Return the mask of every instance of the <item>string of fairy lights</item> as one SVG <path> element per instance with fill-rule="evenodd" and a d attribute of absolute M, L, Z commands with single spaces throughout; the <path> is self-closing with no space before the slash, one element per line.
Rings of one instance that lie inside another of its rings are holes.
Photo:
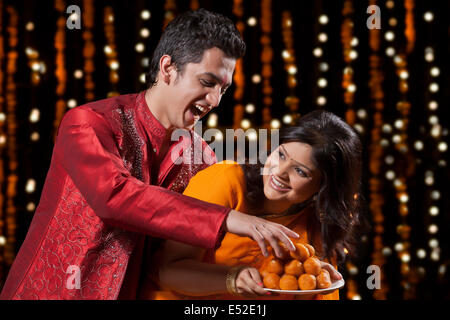
<path fill-rule="evenodd" d="M 386 300 L 386 294 L 389 289 L 385 280 L 386 248 L 384 242 L 384 224 L 385 218 L 383 210 L 384 201 L 383 192 L 383 184 L 381 168 L 382 168 L 382 158 L 384 154 L 382 135 L 382 127 L 385 120 L 383 118 L 383 112 L 385 108 L 384 99 L 385 94 L 383 88 L 383 82 L 384 80 L 381 66 L 382 60 L 380 52 L 381 50 L 381 31 L 377 30 L 372 30 L 369 34 L 369 47 L 371 51 L 369 57 L 370 76 L 369 80 L 369 84 L 373 121 L 371 133 L 371 142 L 369 146 L 369 150 L 370 154 L 369 159 L 370 164 L 369 169 L 370 174 L 369 183 L 370 196 L 369 201 L 369 206 L 372 216 L 374 236 L 373 237 L 373 248 L 371 256 L 371 263 L 378 266 L 382 270 L 381 277 L 381 288 L 373 292 L 374 299 Z M 377 1 L 371 1 L 370 5 L 377 5 Z"/>
<path fill-rule="evenodd" d="M 294 47 L 293 27 L 292 29 L 293 21 L 292 16 L 289 10 L 282 11 L 282 33 L 284 46 L 284 50 L 281 52 L 287 77 L 286 82 L 289 92 L 285 99 L 284 103 L 289 109 L 287 113 L 283 116 L 282 120 L 284 124 L 288 125 L 295 122 L 298 117 L 299 105 L 300 101 L 297 95 L 296 90 L 298 84 L 297 77 L 298 70 L 297 68 L 295 46 Z"/>
<path fill-rule="evenodd" d="M 410 113 L 411 105 L 408 97 L 409 85 L 408 57 L 414 47 L 415 37 L 412 13 L 412 9 L 414 5 L 414 1 L 410 0 L 405 0 L 404 5 L 406 10 L 405 19 L 405 28 L 404 33 L 406 40 L 406 47 L 399 49 L 393 60 L 398 81 L 398 101 L 396 104 L 397 116 L 394 122 L 394 126 L 392 140 L 395 148 L 394 155 L 394 162 L 404 161 L 406 165 L 410 150 L 408 142 L 408 118 Z M 397 164 L 394 168 L 395 177 L 393 182 L 398 202 L 399 223 L 396 230 L 399 237 L 398 241 L 395 245 L 395 249 L 400 262 L 401 284 L 404 290 L 404 297 L 408 297 L 413 290 L 411 283 L 411 245 L 410 241 L 411 229 L 409 218 L 410 211 L 408 183 L 409 174 L 407 166 L 401 166 Z M 388 41 L 392 41 L 394 37 L 391 37 L 389 31 L 384 34 L 384 38 Z"/>
<path fill-rule="evenodd" d="M 162 29 L 164 30 L 168 23 L 174 19 L 175 17 L 176 12 L 177 8 L 177 5 L 175 0 L 165 0 L 164 7 L 164 12 L 165 10 L 164 16 L 163 27 Z"/>
<path fill-rule="evenodd" d="M 233 96 L 235 103 L 233 117 L 233 128 L 238 129 L 242 121 L 244 114 L 244 110 L 243 101 L 245 85 L 245 75 L 244 70 L 243 59 L 239 59 L 236 61 L 235 70 L 233 77 L 233 81 L 235 88 Z M 241 0 L 234 0 L 232 10 L 233 14 L 236 18 L 236 27 L 243 38 L 244 36 L 245 24 L 243 20 L 244 12 L 244 8 Z M 209 116 L 208 124 L 212 127 L 217 126 L 218 118 L 217 114 L 213 112 L 213 114 Z"/>
<path fill-rule="evenodd" d="M 440 69 L 435 62 L 435 54 L 437 54 L 434 47 L 437 43 L 427 43 L 424 49 L 424 58 L 427 68 L 425 76 L 425 101 L 427 117 L 427 123 L 425 131 L 429 134 L 428 144 L 432 149 L 431 153 L 433 165 L 428 165 L 424 174 L 424 182 L 426 186 L 426 196 L 427 214 L 424 218 L 424 226 L 426 227 L 428 243 L 417 249 L 416 254 L 421 261 L 427 257 L 433 265 L 439 263 L 437 270 L 439 277 L 443 277 L 446 272 L 449 261 L 441 261 L 441 250 L 438 239 L 439 235 L 438 219 L 441 212 L 440 204 L 441 196 L 441 192 L 438 188 L 436 182 L 438 176 L 435 164 L 436 162 L 439 168 L 447 168 L 447 163 L 443 155 L 447 152 L 448 146 L 445 140 L 448 135 L 448 129 L 440 123 L 438 112 L 439 104 L 438 95 L 440 86 L 439 81 L 441 73 Z M 436 29 L 433 11 L 425 11 L 423 18 L 428 36 Z M 415 148 L 418 152 L 423 152 L 424 148 L 424 142 L 418 139 L 414 144 Z M 420 275 L 425 276 L 426 272 L 425 267 L 421 266 L 418 269 Z M 426 247 L 428 247 L 428 255 L 427 252 Z"/>
<path fill-rule="evenodd" d="M 55 76 L 57 80 L 56 94 L 58 98 L 57 99 L 55 109 L 55 118 L 53 128 L 53 134 L 56 139 L 57 129 L 66 109 L 67 103 L 65 99 L 67 77 L 67 73 L 65 65 L 66 32 L 66 24 L 65 7 L 66 9 L 65 1 L 61 0 L 55 0 L 55 8 L 59 15 L 57 19 L 57 29 L 54 40 L 54 44 L 56 52 L 55 71 Z"/>
<path fill-rule="evenodd" d="M 386 299 L 389 288 L 385 276 L 386 256 L 390 254 L 391 249 L 385 245 L 385 241 L 384 237 L 385 229 L 384 225 L 385 219 L 383 210 L 384 204 L 382 172 L 381 173 L 383 155 L 386 144 L 382 138 L 384 118 L 383 113 L 385 106 L 383 85 L 384 79 L 382 70 L 381 45 L 381 31 L 376 29 L 369 32 L 369 47 L 371 51 L 369 58 L 370 75 L 369 84 L 373 122 L 371 133 L 371 142 L 369 146 L 369 150 L 370 154 L 369 159 L 370 166 L 369 167 L 370 176 L 369 181 L 369 188 L 370 192 L 369 205 L 372 217 L 374 234 L 373 239 L 373 248 L 371 256 L 371 263 L 379 267 L 382 271 L 380 280 L 381 284 L 380 289 L 373 292 L 374 299 L 382 300 Z M 377 5 L 377 0 L 372 0 L 369 5 Z"/>
<path fill-rule="evenodd" d="M 328 81 L 326 77 L 329 69 L 329 63 L 323 59 L 324 53 L 324 46 L 328 39 L 328 34 L 324 31 L 329 21 L 328 15 L 321 13 L 317 20 L 319 28 L 319 32 L 317 36 L 318 43 L 314 49 L 312 53 L 314 57 L 317 61 L 318 68 L 320 73 L 319 77 L 317 81 L 318 94 L 316 98 L 315 103 L 317 107 L 321 108 L 325 107 L 327 103 L 327 99 L 326 95 L 321 92 L 328 86 Z"/>
<path fill-rule="evenodd" d="M 17 98 L 17 86 L 14 78 L 18 68 L 18 31 L 19 17 L 16 9 L 11 6 L 6 6 L 6 14 L 8 18 L 7 27 L 8 45 L 9 49 L 6 55 L 6 88 L 5 92 L 6 102 L 6 113 L 5 117 L 6 125 L 6 133 L 5 138 L 2 144 L 6 145 L 6 152 L 8 161 L 6 166 L 7 170 L 6 177 L 5 215 L 3 221 L 5 232 L 4 239 L 2 240 L 3 254 L 3 260 L 6 265 L 11 265 L 14 259 L 15 254 L 17 219 L 17 207 L 15 199 L 18 192 L 17 184 L 18 180 L 17 131 L 18 124 L 16 116 Z"/>
<path fill-rule="evenodd" d="M 353 5 L 353 1 L 347 0 L 343 4 L 342 13 L 343 19 L 341 27 L 341 39 L 343 54 L 343 59 L 345 63 L 342 76 L 342 85 L 344 102 L 347 107 L 346 116 L 346 121 L 361 133 L 363 130 L 361 125 L 355 123 L 356 119 L 354 107 L 354 97 L 357 87 L 354 80 L 354 74 L 355 70 L 352 65 L 352 63 L 358 56 L 357 52 L 354 48 L 358 45 L 358 38 L 353 36 L 353 30 L 354 26 L 353 17 L 354 10 Z M 359 111 L 359 115 L 363 114 L 363 111 Z"/>
<path fill-rule="evenodd" d="M 41 87 L 42 77 L 47 71 L 46 65 L 42 58 L 36 45 L 34 36 L 35 26 L 33 22 L 29 21 L 25 26 L 25 34 L 24 38 L 25 46 L 25 54 L 30 73 L 29 79 L 31 86 L 29 92 L 31 108 L 28 116 L 29 126 L 28 128 L 30 133 L 29 138 L 30 142 L 26 146 L 32 148 L 34 144 L 40 140 L 39 125 L 41 115 L 41 111 L 38 105 L 37 94 Z M 31 170 L 23 174 L 26 175 L 25 189 L 26 197 L 25 201 L 26 205 L 25 207 L 28 212 L 34 212 L 36 206 L 35 202 L 36 180 L 34 174 Z M 56 62 L 55 75 L 59 82 L 61 73 L 59 62 L 64 64 L 64 56 L 60 50 L 64 45 L 64 41 L 59 42 L 60 46 L 57 45 L 58 39 L 62 37 L 58 30 L 55 34 Z M 65 8 L 63 1 L 55 1 L 55 10 L 64 10 Z M 56 95 L 60 96 L 60 92 L 65 90 L 64 84 L 56 86 Z M 56 25 L 60 25 L 59 19 Z M 65 26 L 65 18 L 63 23 Z"/>
<path fill-rule="evenodd" d="M 397 201 L 398 220 L 396 228 L 396 232 L 399 238 L 393 247 L 396 252 L 400 263 L 401 285 L 405 290 L 411 290 L 410 245 L 410 241 L 411 227 L 408 220 L 409 211 L 409 197 L 407 186 L 408 173 L 405 166 L 409 155 L 408 136 L 408 118 L 411 105 L 408 99 L 408 84 L 407 80 L 409 76 L 407 65 L 407 59 L 408 51 L 413 47 L 410 41 L 414 41 L 414 37 L 410 37 L 412 33 L 411 18 L 406 19 L 405 29 L 409 32 L 404 36 L 408 40 L 406 48 L 399 47 L 395 48 L 393 42 L 397 37 L 394 30 L 398 20 L 393 17 L 389 16 L 388 24 L 389 26 L 388 30 L 384 32 L 382 37 L 386 43 L 386 48 L 385 52 L 388 57 L 391 57 L 397 79 L 398 87 L 398 92 L 396 105 L 397 115 L 393 123 L 386 122 L 380 127 L 384 136 L 379 142 L 381 147 L 383 148 L 384 162 L 387 168 L 384 178 L 390 182 L 394 188 Z M 391 255 L 392 251 L 391 247 L 387 245 L 381 250 L 382 256 L 377 256 L 377 259 L 384 264 L 387 256 Z M 374 293 L 374 298 L 385 299 L 389 289 L 384 282 L 384 289 Z M 387 1 L 385 4 L 389 15 L 394 7 L 394 1 Z M 412 4 L 405 2 L 405 6 Z M 411 13 L 407 9 L 407 16 Z"/>
<path fill-rule="evenodd" d="M 249 118 L 255 114 L 256 110 L 256 104 L 253 102 L 249 102 L 245 104 L 244 113 L 241 118 L 236 119 L 239 123 L 240 128 L 244 129 L 248 129 L 252 126 L 251 122 Z M 258 19 L 253 15 L 248 18 L 246 22 L 249 30 L 249 32 L 256 33 L 256 28 L 258 23 Z M 253 87 L 255 87 L 259 85 L 261 81 L 261 77 L 259 73 L 253 73 L 250 79 Z M 246 84 L 239 82 L 235 84 L 242 86 Z M 236 90 L 240 90 L 237 87 Z M 240 18 L 244 20 L 241 16 Z M 217 123 L 217 118 L 216 121 Z"/>
<path fill-rule="evenodd" d="M 93 74 L 95 70 L 95 65 L 94 58 L 96 49 L 94 40 L 94 36 L 93 32 L 95 19 L 94 18 L 94 13 L 95 9 L 93 0 L 83 0 L 83 10 L 82 14 L 83 24 L 83 36 L 84 44 L 83 51 L 84 65 L 83 67 L 84 71 L 83 75 L 84 79 L 84 86 L 85 90 L 84 95 L 85 101 L 91 101 L 95 99 L 95 83 L 93 78 Z M 111 69 L 116 70 L 119 68 L 119 62 L 112 60 L 109 66 Z"/>
<path fill-rule="evenodd" d="M 7 265 L 4 257 L 5 253 L 5 245 L 7 240 L 4 232 L 5 226 L 5 218 L 4 205 L 5 201 L 4 192 L 4 169 L 5 161 L 4 163 L 5 147 L 6 138 L 5 131 L 5 124 L 6 116 L 5 112 L 4 107 L 5 102 L 3 89 L 4 83 L 4 73 L 3 73 L 5 58 L 5 50 L 3 32 L 3 15 L 0 15 L 0 277 L 5 273 L 5 266 Z M 0 12 L 3 12 L 4 8 L 3 0 L 0 0 Z"/>
<path fill-rule="evenodd" d="M 139 58 L 138 61 L 140 61 L 139 82 L 145 84 L 146 82 L 146 72 L 145 72 L 148 68 L 150 64 L 150 58 L 145 55 L 146 47 L 145 43 L 149 41 L 148 40 L 150 36 L 150 29 L 146 25 L 149 20 L 150 20 L 151 16 L 151 12 L 146 9 L 141 11 L 138 22 L 142 26 L 139 30 L 138 41 L 135 46 L 135 50 Z"/>
<path fill-rule="evenodd" d="M 368 175 L 366 197 L 372 222 L 371 251 L 368 263 L 381 268 L 381 288 L 368 292 L 360 280 L 365 266 L 349 258 L 346 263 L 346 299 L 363 299 L 368 294 L 375 299 L 387 299 L 395 285 L 400 286 L 402 298 L 409 299 L 419 296 L 418 284 L 432 277 L 444 277 L 448 267 L 448 254 L 443 251 L 441 225 L 444 206 L 441 172 L 447 169 L 448 130 L 440 117 L 440 106 L 445 104 L 440 93 L 443 83 L 437 42 L 431 37 L 438 29 L 435 16 L 439 13 L 430 8 L 420 13 L 414 0 L 394 1 L 371 0 L 367 3 L 383 7 L 383 25 L 382 30 L 369 30 L 366 44 L 355 35 L 358 21 L 355 10 L 361 6 L 354 0 L 343 0 L 339 12 L 332 13 L 319 10 L 314 20 L 314 47 L 295 45 L 301 41 L 297 14 L 292 9 L 272 10 L 279 4 L 270 0 L 262 0 L 259 7 L 248 9 L 244 0 L 233 0 L 230 14 L 244 39 L 255 38 L 260 49 L 257 57 L 259 64 L 246 65 L 256 58 L 247 56 L 237 61 L 233 77 L 232 98 L 233 107 L 232 128 L 252 131 L 246 138 L 258 139 L 256 128 L 276 129 L 291 124 L 307 110 L 306 99 L 300 95 L 301 78 L 306 76 L 298 62 L 303 49 L 314 63 L 312 107 L 327 109 L 336 98 L 343 102 L 345 120 L 359 132 L 368 150 L 366 164 Z M 121 37 L 116 18 L 122 14 L 113 4 L 98 7 L 94 0 L 83 0 L 81 15 L 71 14 L 69 19 L 82 21 L 79 40 L 82 65 L 71 64 L 67 48 L 68 34 L 66 0 L 53 0 L 53 8 L 56 13 L 54 25 L 54 64 L 48 64 L 39 43 L 35 41 L 37 19 L 20 23 L 18 9 L 0 0 L 0 116 L 0 284 L 13 260 L 21 239 L 17 239 L 18 217 L 22 206 L 30 215 L 36 210 L 38 193 L 35 172 L 28 170 L 25 176 L 19 169 L 19 134 L 21 122 L 17 118 L 18 102 L 16 76 L 24 68 L 18 62 L 18 51 L 23 51 L 26 63 L 31 103 L 28 107 L 28 145 L 36 146 L 42 141 L 43 109 L 37 95 L 51 76 L 55 80 L 52 128 L 53 139 L 65 111 L 82 103 L 103 98 L 95 96 L 96 86 L 104 86 L 108 97 L 122 94 L 119 83 L 122 62 L 120 43 Z M 181 3 L 176 0 L 164 0 L 161 13 L 152 11 L 149 3 L 137 13 L 133 53 L 136 63 L 136 83 L 143 86 L 150 60 L 149 43 L 151 31 L 158 35 L 180 11 Z M 418 130 L 411 122 L 418 103 L 411 99 L 412 87 L 419 80 L 424 87 L 423 122 Z M 422 225 L 417 225 L 418 208 L 413 205 L 415 172 L 421 172 L 420 180 L 424 190 Z M 342 65 L 340 97 L 332 96 L 330 64 Z M 414 52 L 422 52 L 425 69 L 423 79 L 413 78 Z M 398 283 L 392 283 L 386 273 L 394 258 L 398 264 L 401 278 Z M 207 127 L 221 128 L 221 110 L 214 110 L 207 118 Z M 342 53 L 340 62 L 329 54 L 331 40 L 339 39 Z M 274 66 L 279 61 L 283 67 L 284 81 L 274 80 Z M 287 87 L 281 102 L 275 101 L 274 89 L 281 85 Z M 95 68 L 96 58 L 100 53 L 107 69 Z M 78 81 L 84 88 L 80 93 L 69 85 L 70 80 Z M 162 16 L 161 25 L 152 30 L 153 15 Z M 202 1 L 190 0 L 189 9 L 201 8 Z M 368 83 L 357 83 L 357 78 L 366 71 L 368 76 Z M 101 84 L 95 84 L 99 70 L 106 70 Z M 278 119 L 272 115 L 274 105 L 282 110 Z M 18 205 L 16 197 L 24 194 L 24 206 Z M 368 46 L 368 57 L 362 57 L 363 46 Z M 365 85 L 368 89 L 367 97 L 359 92 Z M 24 29 L 24 39 L 19 37 L 18 27 Z M 387 83 L 395 83 L 398 87 L 386 89 Z M 425 40 L 417 38 L 423 28 Z M 385 205 L 392 199 L 394 205 L 388 209 Z M 415 241 L 415 236 L 424 233 L 425 237 Z M 95 20 L 97 9 L 103 19 Z M 365 60 L 369 70 L 360 69 Z M 338 20 L 341 28 L 333 28 Z"/>
<path fill-rule="evenodd" d="M 347 0 L 343 2 L 341 13 L 343 18 L 342 20 L 340 34 L 342 49 L 342 55 L 344 62 L 344 66 L 342 72 L 342 85 L 341 83 L 344 104 L 346 105 L 346 110 L 345 117 L 348 124 L 351 125 L 362 134 L 363 128 L 360 124 L 355 123 L 356 119 L 354 107 L 354 95 L 356 88 L 353 77 L 355 71 L 353 66 L 353 62 L 358 56 L 357 52 L 354 48 L 358 43 L 358 39 L 352 35 L 354 26 L 353 17 L 354 9 L 352 0 Z M 362 298 L 359 292 L 358 283 L 355 277 L 357 276 L 359 269 L 355 263 L 349 258 L 346 262 L 346 266 L 348 274 L 347 287 L 347 299 L 358 300 Z M 328 35 L 320 33 L 318 37 L 323 43 L 328 37 Z M 325 82 L 322 86 L 323 87 L 327 84 L 324 78 Z M 320 78 L 318 83 L 320 87 Z"/>
<path fill-rule="evenodd" d="M 112 6 L 106 6 L 104 9 L 104 31 L 106 40 L 106 44 L 104 48 L 104 52 L 106 57 L 105 61 L 110 70 L 109 75 L 109 81 L 111 86 L 107 96 L 110 97 L 119 95 L 117 85 L 119 81 L 119 73 L 118 71 L 120 66 L 119 64 L 117 48 L 115 41 L 114 13 Z M 138 43 L 135 48 L 137 52 L 142 51 L 141 44 L 142 43 Z"/>
<path fill-rule="evenodd" d="M 409 118 L 411 111 L 411 104 L 407 98 L 409 87 L 408 55 L 413 51 L 415 43 L 414 1 L 404 1 L 405 12 L 404 33 L 406 43 L 405 48 L 395 48 L 392 41 L 398 37 L 393 30 L 399 21 L 391 15 L 395 5 L 393 1 L 387 1 L 386 6 L 390 15 L 388 22 L 391 29 L 384 33 L 384 39 L 388 44 L 385 52 L 387 56 L 392 58 L 398 79 L 399 100 L 396 106 L 399 117 L 391 124 L 387 123 L 383 125 L 383 131 L 386 136 L 392 135 L 391 140 L 385 139 L 381 141 L 383 146 L 387 147 L 391 142 L 395 145 L 396 154 L 390 153 L 386 155 L 385 162 L 388 167 L 385 176 L 387 180 L 391 181 L 396 191 L 396 196 L 398 200 L 399 223 L 396 228 L 400 239 L 395 243 L 394 248 L 400 261 L 400 272 L 402 279 L 403 298 L 407 299 L 416 297 L 419 278 L 425 279 L 427 271 L 421 261 L 428 255 L 425 247 L 429 247 L 430 254 L 427 256 L 434 262 L 439 262 L 441 250 L 437 239 L 438 227 L 436 223 L 431 222 L 438 214 L 440 208 L 434 204 L 439 203 L 440 191 L 434 186 L 435 182 L 434 163 L 441 167 L 446 167 L 446 161 L 440 158 L 441 154 L 446 151 L 446 143 L 441 135 L 448 130 L 439 123 L 439 117 L 434 113 L 437 109 L 438 104 L 434 98 L 440 89 L 436 79 L 440 73 L 439 67 L 432 65 L 434 58 L 434 50 L 432 46 L 426 46 L 424 52 L 425 61 L 429 63 L 430 67 L 425 82 L 425 95 L 428 100 L 427 107 L 428 111 L 427 126 L 429 130 L 423 129 L 421 133 L 430 132 L 430 145 L 438 149 L 429 153 L 434 156 L 426 162 L 434 164 L 425 170 L 424 182 L 427 192 L 428 213 L 423 216 L 429 240 L 428 245 L 421 245 L 414 253 L 411 244 L 411 233 L 420 231 L 412 229 L 407 218 L 410 212 L 408 186 L 407 180 L 411 175 L 413 161 L 410 153 L 412 148 L 409 144 L 408 131 Z M 426 144 L 420 139 L 413 143 L 416 153 L 416 161 L 419 166 L 427 156 L 423 153 Z M 426 11 L 423 15 L 423 20 L 428 23 L 432 23 L 434 15 L 431 11 Z M 441 276 L 446 272 L 446 263 L 442 263 L 438 269 Z M 394 166 L 402 156 L 407 158 L 400 165 Z M 389 255 L 392 251 L 388 246 L 384 250 L 385 255 Z"/>
<path fill-rule="evenodd" d="M 261 34 L 260 38 L 261 48 L 261 52 L 260 56 L 262 67 L 261 66 L 262 86 L 262 128 L 269 128 L 271 119 L 271 109 L 273 102 L 273 90 L 271 80 L 273 74 L 272 65 L 273 58 L 272 37 L 272 0 L 262 0 L 261 5 L 261 15 L 260 22 Z"/>

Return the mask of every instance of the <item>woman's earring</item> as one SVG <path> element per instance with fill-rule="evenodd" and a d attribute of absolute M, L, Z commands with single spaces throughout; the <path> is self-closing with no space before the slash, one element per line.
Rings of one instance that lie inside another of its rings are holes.
<path fill-rule="evenodd" d="M 324 215 L 323 211 L 320 211 L 319 214 L 319 219 L 320 223 L 323 223 L 324 221 Z"/>

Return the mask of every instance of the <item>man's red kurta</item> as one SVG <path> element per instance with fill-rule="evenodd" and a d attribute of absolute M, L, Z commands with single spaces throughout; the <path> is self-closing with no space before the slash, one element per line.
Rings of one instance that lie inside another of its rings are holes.
<path fill-rule="evenodd" d="M 25 240 L 13 264 L 2 292 L 0 299 L 114 299 L 135 297 L 138 284 L 142 259 L 145 235 L 176 240 L 207 248 L 213 248 L 219 239 L 220 229 L 230 209 L 207 203 L 176 193 L 182 192 L 193 175 L 216 160 L 214 153 L 202 139 L 193 132 L 170 144 L 166 157 L 160 155 L 167 132 L 151 113 L 145 101 L 145 92 L 106 99 L 84 105 L 67 112 L 61 123 L 55 145 L 51 163 L 39 204 Z M 180 157 L 189 158 L 196 162 L 182 161 L 173 156 L 173 151 Z M 194 145 L 199 145 L 203 153 L 193 149 Z"/>

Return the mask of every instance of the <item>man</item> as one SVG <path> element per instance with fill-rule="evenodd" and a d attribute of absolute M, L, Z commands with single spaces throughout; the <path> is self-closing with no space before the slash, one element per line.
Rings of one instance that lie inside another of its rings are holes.
<path fill-rule="evenodd" d="M 219 244 L 224 231 L 251 237 L 259 243 L 266 254 L 265 239 L 280 255 L 279 240 L 295 251 L 288 237 L 298 236 L 282 226 L 232 210 L 181 195 L 189 180 L 197 172 L 215 161 L 214 153 L 200 137 L 191 131 L 191 138 L 171 142 L 172 132 L 178 128 L 192 128 L 195 122 L 219 104 L 221 96 L 230 85 L 236 59 L 244 55 L 245 45 L 232 22 L 220 15 L 201 10 L 181 15 L 168 25 L 155 51 L 149 75 L 150 88 L 142 93 L 121 96 L 86 104 L 67 112 L 61 123 L 54 149 L 51 164 L 38 207 L 26 238 L 11 269 L 1 295 L 1 299 L 99 299 L 136 298 L 146 236 L 171 239 L 210 249 Z M 204 158 L 199 166 L 194 152 L 188 153 L 199 140 Z M 192 155 L 189 161 L 177 162 L 177 156 Z"/>

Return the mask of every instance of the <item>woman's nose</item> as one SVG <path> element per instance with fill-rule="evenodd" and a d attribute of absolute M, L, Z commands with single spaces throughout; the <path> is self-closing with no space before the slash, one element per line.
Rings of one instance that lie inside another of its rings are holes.
<path fill-rule="evenodd" d="M 280 159 L 279 158 L 275 171 L 276 175 L 282 178 L 286 178 L 287 179 L 289 175 L 288 174 L 288 169 L 289 165 L 288 161 L 284 161 Z"/>

